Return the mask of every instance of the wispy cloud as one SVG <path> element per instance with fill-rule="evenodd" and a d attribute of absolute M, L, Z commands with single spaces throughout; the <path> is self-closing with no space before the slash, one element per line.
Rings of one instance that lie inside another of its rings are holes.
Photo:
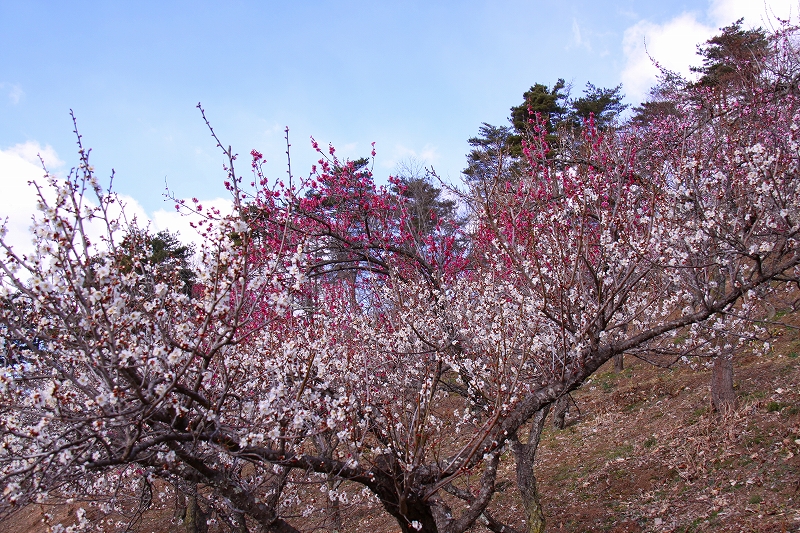
<path fill-rule="evenodd" d="M 426 166 L 433 166 L 439 161 L 440 157 L 437 146 L 429 144 L 424 145 L 421 149 L 412 149 L 399 144 L 394 147 L 389 158 L 380 158 L 379 160 L 382 167 L 390 169 L 395 169 L 399 163 L 405 160 L 414 159 L 418 160 Z"/>
<path fill-rule="evenodd" d="M 8 99 L 13 105 L 17 105 L 24 98 L 25 94 L 22 88 L 19 84 L 15 84 L 4 82 L 0 83 L 0 89 L 7 94 Z"/>
<path fill-rule="evenodd" d="M 606 30 L 598 31 L 589 24 L 580 23 L 577 17 L 573 17 L 571 29 L 571 38 L 569 42 L 566 46 L 566 50 L 583 50 L 588 53 L 602 57 L 607 56 L 610 52 L 609 45 L 611 41 L 616 39 L 616 32 Z"/>
<path fill-rule="evenodd" d="M 744 18 L 746 26 L 761 26 L 767 28 L 774 22 L 776 18 L 797 20 L 798 10 L 798 0 L 710 0 L 710 6 L 708 10 L 708 15 L 716 29 L 730 24 L 740 18 Z"/>
<path fill-rule="evenodd" d="M 623 50 L 626 61 L 621 77 L 625 92 L 634 100 L 641 101 L 645 99 L 651 86 L 656 82 L 659 70 L 654 61 L 664 68 L 687 76 L 690 75 L 689 66 L 700 64 L 696 54 L 696 44 L 708 39 L 713 33 L 713 29 L 699 22 L 694 13 L 684 13 L 679 16 L 663 24 L 656 24 L 646 20 L 640 21 L 626 30 L 623 37 Z"/>
<path fill-rule="evenodd" d="M 570 48 L 584 48 L 591 53 L 592 50 L 592 46 L 590 41 L 583 34 L 579 23 L 576 18 L 573 18 L 572 25 L 572 34 L 573 38 L 571 43 Z"/>

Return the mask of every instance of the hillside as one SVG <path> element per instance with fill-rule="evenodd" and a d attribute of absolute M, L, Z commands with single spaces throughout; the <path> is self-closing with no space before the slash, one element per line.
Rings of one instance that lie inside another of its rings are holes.
<path fill-rule="evenodd" d="M 587 388 L 574 396 L 584 414 L 581 422 L 561 431 L 546 431 L 538 456 L 540 485 L 551 531 L 682 531 L 800 531 L 800 393 L 800 345 L 795 334 L 778 343 L 770 355 L 739 358 L 734 378 L 740 401 L 739 409 L 725 420 L 711 411 L 708 389 L 709 373 L 687 369 L 661 370 L 635 363 L 618 376 L 608 371 L 597 374 Z"/>

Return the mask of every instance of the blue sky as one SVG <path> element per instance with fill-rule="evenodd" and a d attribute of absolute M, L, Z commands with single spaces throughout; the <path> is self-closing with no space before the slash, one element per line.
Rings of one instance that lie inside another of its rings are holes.
<path fill-rule="evenodd" d="M 380 2 L 265 1 L 259 2 L 49 2 L 0 0 L 0 184 L 8 193 L 0 196 L 0 217 L 30 219 L 29 204 L 19 201 L 23 182 L 40 171 L 21 165 L 40 152 L 53 169 L 65 175 L 76 160 L 69 108 L 74 110 L 100 176 L 116 170 L 115 187 L 158 226 L 181 224 L 165 214 L 170 208 L 163 200 L 165 180 L 178 197 L 224 197 L 222 159 L 194 106 L 201 101 L 219 136 L 242 155 L 255 148 L 265 154 L 273 177 L 285 172 L 283 128 L 290 127 L 294 171 L 304 175 L 315 158 L 308 141 L 312 134 L 322 145 L 332 142 L 345 157 L 367 156 L 374 140 L 377 150 L 376 175 L 388 176 L 400 161 L 412 156 L 431 166 L 445 179 L 458 180 L 470 138 L 483 121 L 502 125 L 524 91 L 536 82 L 551 84 L 561 76 L 573 85 L 573 95 L 579 95 L 587 81 L 609 88 L 622 82 L 632 104 L 642 100 L 654 74 L 644 48 L 668 67 L 685 70 L 697 44 L 740 16 L 758 26 L 767 6 L 780 16 L 799 11 L 793 0 L 700 0 L 645 2 L 631 0 Z"/>

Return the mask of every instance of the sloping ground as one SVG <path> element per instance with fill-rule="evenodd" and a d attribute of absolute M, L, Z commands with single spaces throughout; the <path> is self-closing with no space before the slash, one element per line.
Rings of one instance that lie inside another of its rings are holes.
<path fill-rule="evenodd" d="M 544 509 L 552 531 L 606 531 L 617 532 L 654 531 L 694 532 L 711 531 L 783 532 L 800 530 L 800 342 L 797 330 L 785 329 L 768 355 L 739 357 L 735 362 L 735 383 L 740 407 L 726 419 L 711 411 L 709 394 L 710 372 L 683 367 L 665 371 L 635 362 L 620 375 L 603 369 L 574 397 L 583 414 L 581 421 L 561 431 L 548 429 L 542 439 L 537 464 Z"/>
<path fill-rule="evenodd" d="M 627 358 L 628 368 L 619 375 L 605 367 L 573 395 L 581 412 L 579 419 L 560 432 L 547 425 L 537 456 L 537 474 L 549 531 L 580 532 L 590 531 L 627 532 L 800 532 L 800 333 L 789 328 L 774 330 L 780 336 L 766 355 L 739 354 L 735 362 L 735 381 L 740 407 L 725 419 L 710 410 L 709 390 L 710 370 L 685 366 L 664 370 Z M 507 456 L 500 475 L 506 478 L 491 507 L 496 516 L 522 530 L 521 506 L 513 482 L 513 461 Z M 345 509 L 341 531 L 396 532 L 392 519 L 375 507 L 371 510 Z M 174 517 L 170 497 L 152 509 L 129 531 L 163 533 L 181 529 Z M 27 509 L 0 525 L 0 533 L 44 532 L 39 509 Z M 73 510 L 62 507 L 50 511 L 62 517 Z M 797 316 L 783 317 L 798 322 Z M 212 524 L 210 532 L 220 530 Z"/>

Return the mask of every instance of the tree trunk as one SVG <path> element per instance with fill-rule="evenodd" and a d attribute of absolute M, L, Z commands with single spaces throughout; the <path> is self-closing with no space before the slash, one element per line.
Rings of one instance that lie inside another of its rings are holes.
<path fill-rule="evenodd" d="M 430 501 L 422 501 L 417 494 L 402 494 L 402 472 L 395 456 L 389 452 L 378 456 L 374 460 L 374 465 L 377 471 L 377 483 L 370 488 L 380 501 L 386 511 L 397 521 L 402 533 L 438 533 L 438 528 Z"/>
<path fill-rule="evenodd" d="M 382 500 L 384 507 L 397 521 L 402 533 L 438 533 L 438 527 L 431 508 L 426 502 L 401 502 L 400 505 Z"/>
<path fill-rule="evenodd" d="M 566 422 L 566 416 L 568 415 L 570 404 L 570 399 L 569 395 L 564 395 L 555 401 L 553 409 L 553 423 L 556 428 L 560 430 L 564 429 Z"/>
<path fill-rule="evenodd" d="M 276 518 L 269 526 L 267 529 L 270 533 L 299 533 L 299 531 L 281 518 Z"/>
<path fill-rule="evenodd" d="M 621 373 L 624 369 L 624 353 L 620 353 L 613 356 L 613 364 L 615 373 Z M 627 335 L 629 323 L 625 323 L 622 327 L 622 331 L 623 335 Z"/>
<path fill-rule="evenodd" d="M 184 520 L 184 526 L 186 533 L 207 533 L 207 523 L 208 515 L 203 511 L 198 502 L 196 494 L 193 494 L 186 497 L 187 502 Z"/>
<path fill-rule="evenodd" d="M 711 390 L 712 405 L 716 411 L 724 415 L 729 413 L 736 408 L 737 402 L 733 379 L 733 348 L 726 344 L 720 353 L 715 356 L 712 369 Z"/>
<path fill-rule="evenodd" d="M 330 522 L 327 528 L 331 533 L 338 533 L 342 531 L 342 516 L 338 498 L 331 499 L 329 496 L 328 501 L 328 519 Z M 327 486 L 329 491 L 335 491 L 339 485 L 333 475 L 328 475 Z"/>
<path fill-rule="evenodd" d="M 550 408 L 549 405 L 536 412 L 532 419 L 527 444 L 521 444 L 518 439 L 512 440 L 512 447 L 516 461 L 517 485 L 522 498 L 525 513 L 527 533 L 543 533 L 545 526 L 545 519 L 538 493 L 534 471 L 534 461 L 545 419 Z M 563 397 L 568 400 L 568 396 Z"/>
<path fill-rule="evenodd" d="M 185 518 L 186 514 L 186 496 L 184 492 L 176 487 L 175 490 L 175 507 L 173 515 L 173 519 L 183 522 Z"/>

